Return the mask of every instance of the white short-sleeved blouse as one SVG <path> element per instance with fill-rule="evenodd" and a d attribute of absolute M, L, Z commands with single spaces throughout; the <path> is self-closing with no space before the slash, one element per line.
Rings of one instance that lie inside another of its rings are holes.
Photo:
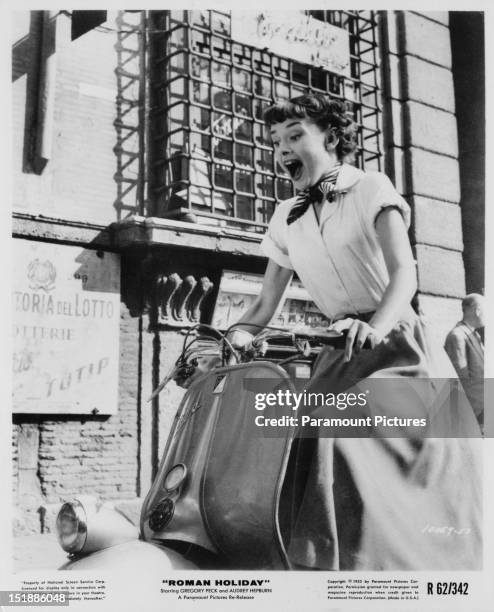
<path fill-rule="evenodd" d="M 397 192 L 387 176 L 379 172 L 365 172 L 343 163 L 335 188 L 347 192 L 337 196 L 334 202 L 325 202 L 321 210 L 319 224 L 312 206 L 299 219 L 288 225 L 286 220 L 295 198 L 280 203 L 275 211 L 261 245 L 262 252 L 281 266 L 294 270 L 318 307 L 328 318 L 338 318 L 343 314 L 372 312 L 376 309 L 389 282 L 389 277 L 376 233 L 375 220 L 380 211 L 388 207 L 397 207 L 401 212 L 408 228 L 410 221 L 410 209 L 407 203 Z"/>

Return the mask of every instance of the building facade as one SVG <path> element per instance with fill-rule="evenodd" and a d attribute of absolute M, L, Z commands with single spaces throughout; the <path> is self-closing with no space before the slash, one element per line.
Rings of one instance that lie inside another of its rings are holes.
<path fill-rule="evenodd" d="M 199 322 L 224 328 L 233 323 L 258 290 L 265 263 L 258 246 L 277 201 L 292 196 L 291 182 L 277 170 L 261 113 L 275 98 L 286 98 L 311 89 L 342 98 L 359 127 L 356 166 L 386 172 L 413 209 L 410 235 L 416 259 L 419 289 L 416 303 L 441 341 L 460 315 L 460 300 L 467 291 L 483 291 L 483 97 L 483 20 L 482 13 L 335 11 L 252 12 L 176 11 L 39 11 L 16 13 L 13 25 L 13 228 L 14 234 L 13 477 L 17 532 L 50 531 L 54 512 L 60 501 L 85 492 L 136 505 L 151 483 L 182 391 L 172 384 L 150 403 L 146 400 L 178 356 L 186 331 Z M 321 322 L 297 283 L 278 317 L 278 324 Z"/>

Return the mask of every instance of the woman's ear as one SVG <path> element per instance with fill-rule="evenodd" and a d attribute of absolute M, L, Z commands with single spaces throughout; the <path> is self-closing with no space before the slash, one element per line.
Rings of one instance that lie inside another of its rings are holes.
<path fill-rule="evenodd" d="M 334 151 L 336 148 L 339 142 L 339 138 L 337 137 L 336 132 L 334 128 L 330 128 L 327 132 L 326 143 L 326 149 L 329 151 Z"/>

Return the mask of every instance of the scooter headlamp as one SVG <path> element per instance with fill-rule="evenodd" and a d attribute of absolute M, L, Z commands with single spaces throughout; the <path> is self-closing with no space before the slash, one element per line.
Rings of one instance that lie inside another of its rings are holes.
<path fill-rule="evenodd" d="M 58 514 L 56 523 L 58 539 L 61 546 L 67 553 L 79 553 L 86 554 L 138 538 L 138 532 L 135 526 L 122 513 L 107 504 L 102 504 L 95 497 L 87 495 L 63 504 Z"/>
<path fill-rule="evenodd" d="M 76 553 L 81 551 L 86 540 L 87 534 L 87 518 L 82 504 L 77 499 L 72 501 L 64 503 L 61 508 L 57 517 L 56 524 L 57 534 L 60 545 L 67 552 L 72 553 Z"/>

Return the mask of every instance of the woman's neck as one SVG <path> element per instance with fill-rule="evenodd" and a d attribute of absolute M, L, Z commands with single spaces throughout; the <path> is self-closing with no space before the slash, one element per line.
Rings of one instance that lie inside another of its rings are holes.
<path fill-rule="evenodd" d="M 342 163 L 340 159 L 335 155 L 328 159 L 327 163 L 324 167 L 319 178 L 319 180 L 320 180 L 325 177 L 332 172 L 335 168 L 340 166 Z"/>

